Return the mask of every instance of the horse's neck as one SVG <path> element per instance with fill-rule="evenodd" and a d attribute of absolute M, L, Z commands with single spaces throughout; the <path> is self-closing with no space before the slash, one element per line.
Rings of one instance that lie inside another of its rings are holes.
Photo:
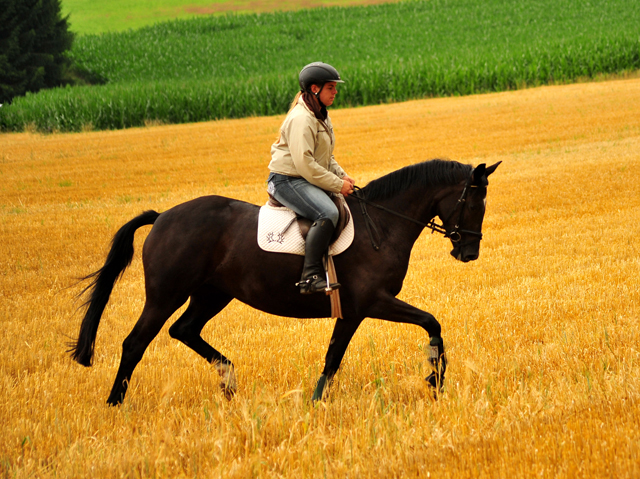
<path fill-rule="evenodd" d="M 410 218 L 424 225 L 436 215 L 436 201 L 440 188 L 432 188 L 427 190 L 419 188 L 410 188 L 390 198 L 374 202 L 390 210 Z M 376 209 L 374 221 L 380 224 L 386 235 L 404 244 L 409 240 L 411 244 L 418 238 L 424 226 L 396 215 Z"/>

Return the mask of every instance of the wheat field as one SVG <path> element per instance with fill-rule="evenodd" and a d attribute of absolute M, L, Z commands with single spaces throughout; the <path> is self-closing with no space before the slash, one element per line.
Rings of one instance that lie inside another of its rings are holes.
<path fill-rule="evenodd" d="M 145 295 L 139 251 L 149 227 L 137 232 L 135 261 L 115 288 L 98 332 L 94 367 L 87 369 L 71 361 L 65 349 L 78 332 L 81 316 L 78 279 L 102 266 L 110 239 L 121 225 L 147 208 L 162 211 L 199 195 L 218 194 L 263 204 L 269 149 L 283 117 L 256 118 L 174 126 L 152 126 L 122 131 L 42 135 L 29 133 L 0 135 L 0 221 L 1 237 L 0 470 L 5 478 L 48 477 L 232 477 L 445 477 L 640 477 L 640 439 L 640 79 L 630 79 L 332 111 L 338 142 L 335 156 L 359 185 L 407 164 L 441 156 L 472 164 L 504 162 L 491 178 L 480 259 L 464 265 L 450 257 L 448 240 L 426 233 L 418 240 L 400 298 L 435 315 L 441 323 L 449 360 L 446 389 L 440 401 L 430 400 L 423 378 L 427 375 L 426 334 L 418 328 L 367 319 L 354 337 L 329 395 L 314 407 L 310 401 L 333 327 L 332 319 L 301 320 L 271 316 L 234 302 L 206 326 L 203 337 L 236 363 L 239 393 L 229 402 L 218 389 L 218 374 L 205 361 L 166 333 L 172 319 L 153 342 L 135 372 L 124 405 L 112 409 L 105 404 L 120 359 L 121 345 L 141 311 Z"/>

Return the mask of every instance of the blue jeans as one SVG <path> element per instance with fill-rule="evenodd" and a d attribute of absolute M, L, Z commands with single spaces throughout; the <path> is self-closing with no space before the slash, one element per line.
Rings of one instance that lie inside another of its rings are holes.
<path fill-rule="evenodd" d="M 332 221 L 334 228 L 337 224 L 339 216 L 338 209 L 325 191 L 311 184 L 303 178 L 294 177 L 271 172 L 268 178 L 268 192 L 277 200 L 300 215 L 313 221 L 327 218 Z"/>

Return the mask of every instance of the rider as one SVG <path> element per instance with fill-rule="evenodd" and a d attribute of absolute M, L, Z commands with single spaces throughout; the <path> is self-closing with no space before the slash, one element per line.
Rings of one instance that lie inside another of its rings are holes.
<path fill-rule="evenodd" d="M 336 162 L 333 156 L 335 138 L 326 107 L 331 106 L 337 93 L 337 83 L 344 83 L 336 69 L 327 63 L 315 62 L 305 66 L 299 73 L 300 88 L 281 127 L 279 137 L 271 148 L 272 159 L 269 165 L 268 191 L 271 196 L 300 215 L 313 221 L 306 239 L 304 267 L 299 285 L 301 294 L 309 294 L 323 291 L 327 287 L 322 259 L 338 221 L 339 213 L 329 194 L 340 193 L 347 196 L 353 192 L 354 182 Z"/>

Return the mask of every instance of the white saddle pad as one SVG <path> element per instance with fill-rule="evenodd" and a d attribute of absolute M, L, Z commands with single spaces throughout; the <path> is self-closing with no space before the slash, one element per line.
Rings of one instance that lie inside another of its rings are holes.
<path fill-rule="evenodd" d="M 258 226 L 258 244 L 261 249 L 271 252 L 295 254 L 305 256 L 305 241 L 302 236 L 296 218 L 296 213 L 287 207 L 274 207 L 266 204 L 260 208 Z M 346 207 L 350 217 L 347 225 L 338 238 L 329 248 L 329 255 L 335 255 L 340 254 L 350 246 L 354 237 L 354 228 L 350 210 Z"/>

